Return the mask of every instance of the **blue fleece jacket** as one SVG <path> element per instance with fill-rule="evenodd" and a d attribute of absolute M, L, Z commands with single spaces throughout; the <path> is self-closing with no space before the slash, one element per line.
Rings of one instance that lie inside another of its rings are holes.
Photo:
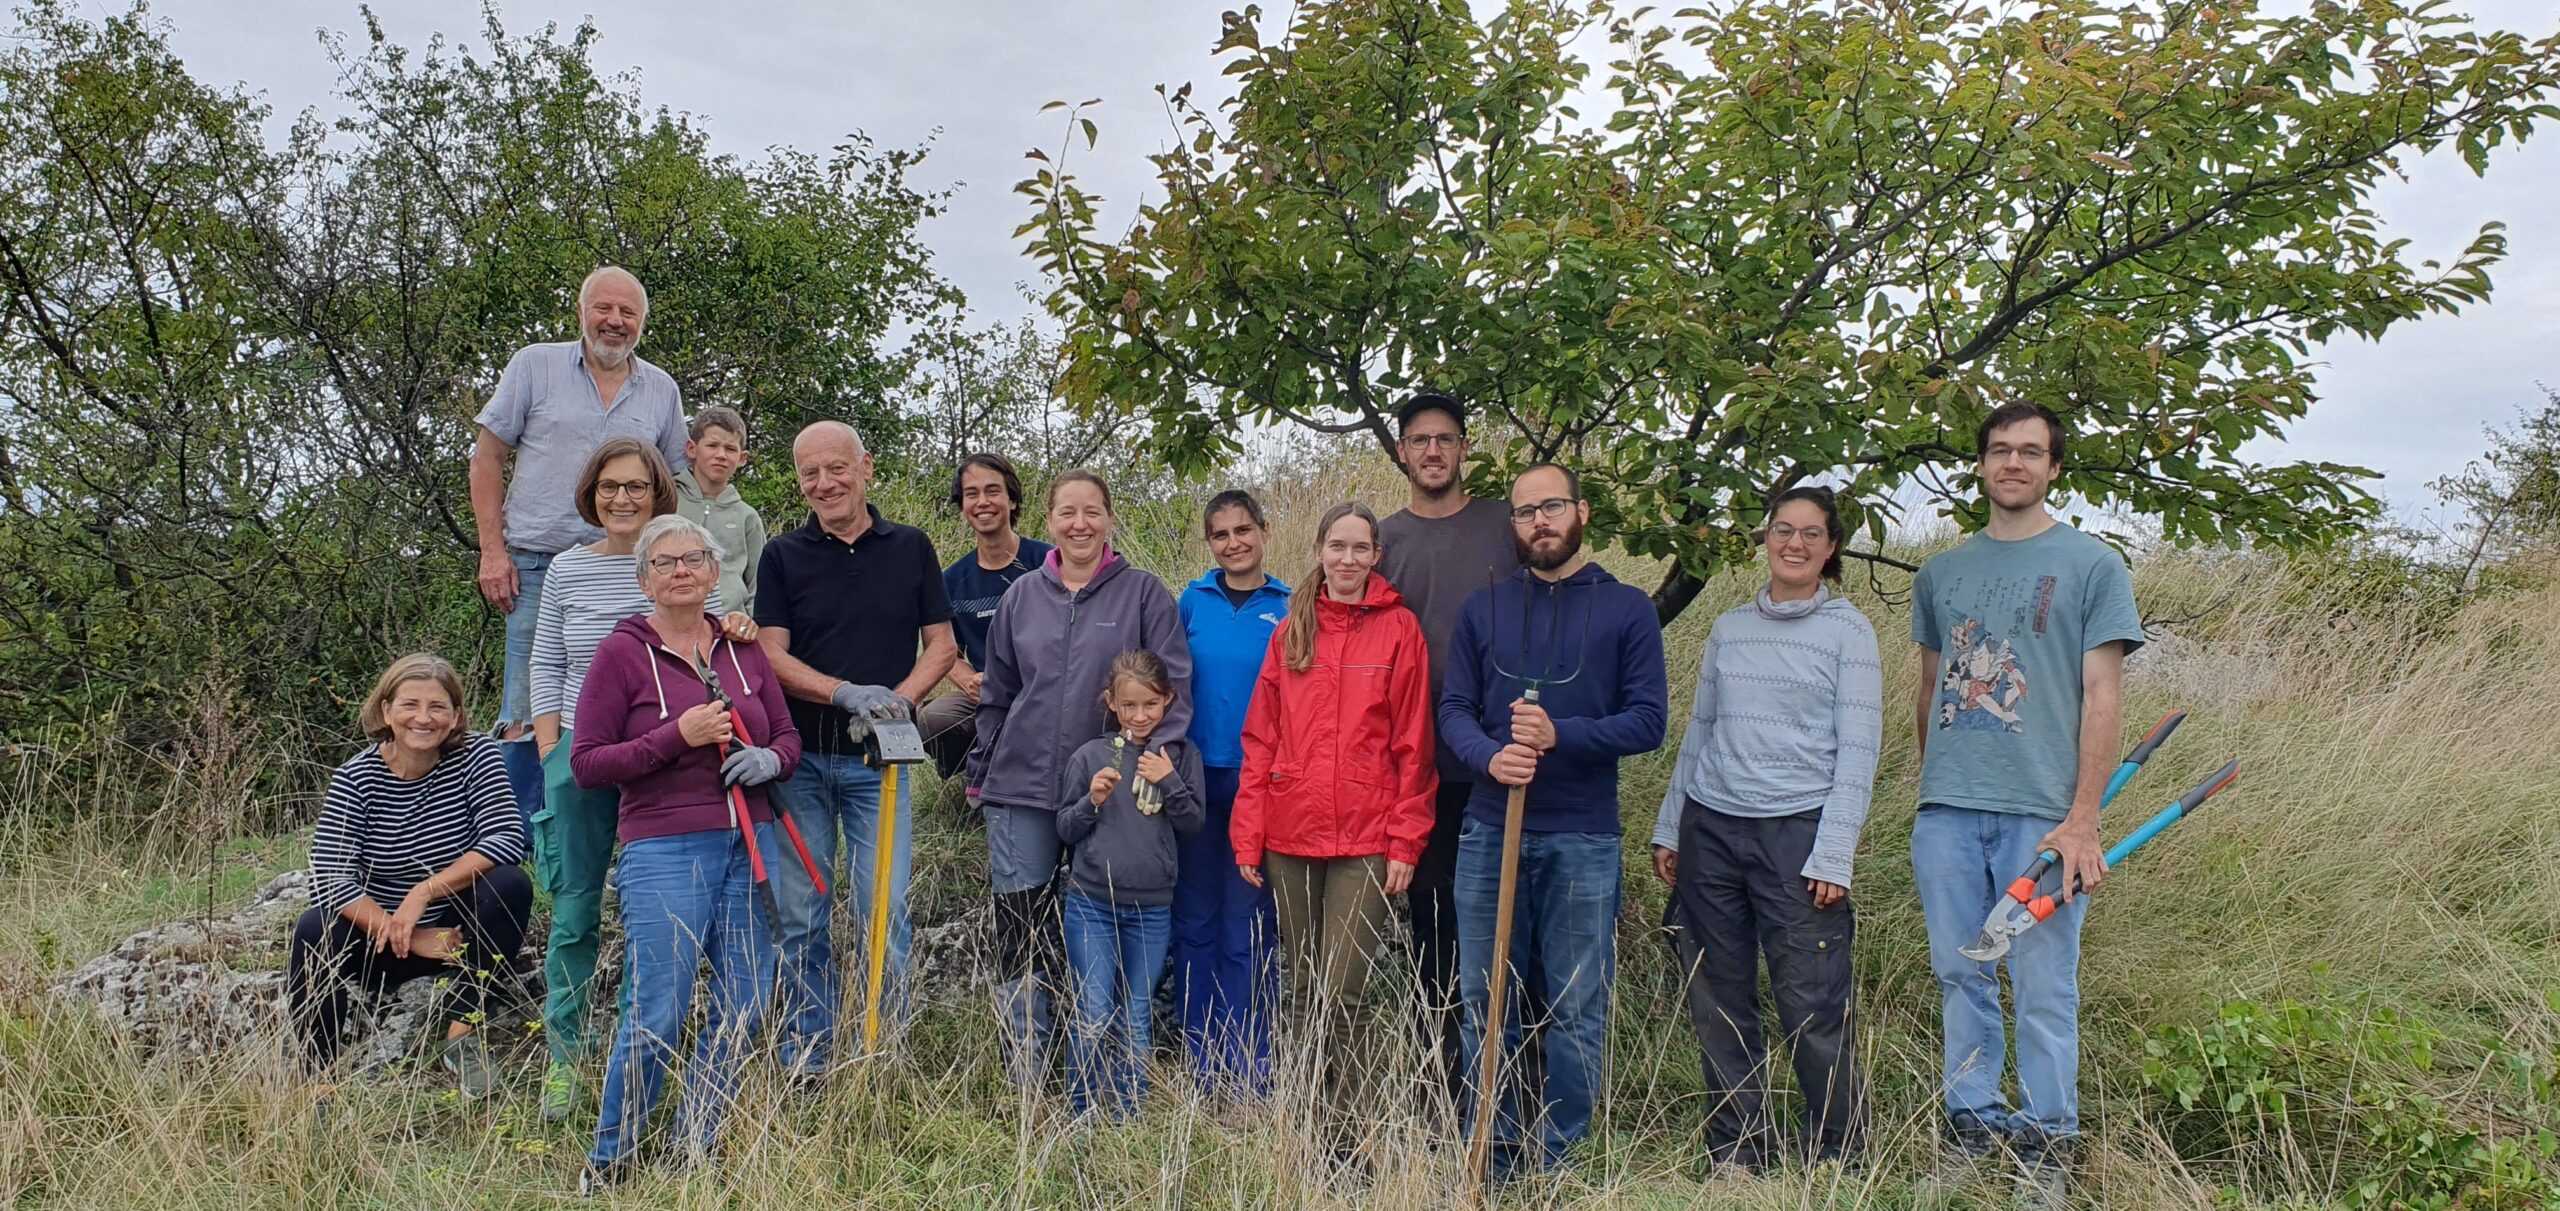
<path fill-rule="evenodd" d="M 1187 585 L 1176 601 L 1193 660 L 1192 685 L 1193 715 L 1187 736 L 1204 766 L 1240 770 L 1244 761 L 1240 736 L 1270 637 L 1285 618 L 1291 589 L 1270 575 L 1242 606 L 1231 605 L 1220 583 L 1220 570 L 1214 567 Z"/>
<path fill-rule="evenodd" d="M 1508 789 L 1492 779 L 1488 763 L 1510 739 L 1511 704 L 1523 690 L 1522 676 L 1571 677 L 1542 687 L 1542 704 L 1555 724 L 1556 746 L 1541 758 L 1525 804 L 1524 828 L 1537 832 L 1620 833 L 1617 761 L 1661 747 L 1667 725 L 1667 686 L 1661 631 L 1650 598 L 1593 564 L 1556 583 L 1545 582 L 1526 569 L 1471 595 L 1462 607 L 1453 638 L 1437 715 L 1442 745 L 1479 776 L 1467 806 L 1470 815 L 1498 826 L 1503 822 Z"/>

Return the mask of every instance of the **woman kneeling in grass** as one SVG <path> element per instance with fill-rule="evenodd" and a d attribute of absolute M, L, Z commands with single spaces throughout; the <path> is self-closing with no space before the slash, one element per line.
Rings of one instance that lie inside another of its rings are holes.
<path fill-rule="evenodd" d="M 458 678 L 450 664 L 434 655 L 412 654 L 392 663 L 363 701 L 359 726 L 374 741 L 344 762 L 331 777 L 312 847 L 311 906 L 295 925 L 287 968 L 287 999 L 310 1066 L 324 1070 L 337 1057 L 354 989 L 385 991 L 420 976 L 456 976 L 442 1058 L 467 1098 L 487 1097 L 496 1080 L 476 1028 L 494 973 L 513 959 L 522 941 L 532 901 L 531 882 L 520 866 L 526 844 L 496 741 L 469 731 Z"/>

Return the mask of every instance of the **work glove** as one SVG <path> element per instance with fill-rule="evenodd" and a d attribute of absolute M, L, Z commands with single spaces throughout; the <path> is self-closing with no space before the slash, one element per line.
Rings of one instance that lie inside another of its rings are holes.
<path fill-rule="evenodd" d="M 858 719 L 907 719 L 912 717 L 913 706 L 907 699 L 882 686 L 847 683 L 836 688 L 830 698 L 833 705 Z"/>
<path fill-rule="evenodd" d="M 721 769 L 724 785 L 733 786 L 754 786 L 770 782 L 779 777 L 781 772 L 781 762 L 778 754 L 771 748 L 754 746 L 739 746 L 734 748 L 722 763 Z"/>

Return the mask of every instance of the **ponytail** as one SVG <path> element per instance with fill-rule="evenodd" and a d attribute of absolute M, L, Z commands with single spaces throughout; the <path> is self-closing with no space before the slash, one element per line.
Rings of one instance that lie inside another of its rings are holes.
<path fill-rule="evenodd" d="M 1316 531 L 1314 544 L 1318 557 L 1317 563 L 1292 593 L 1287 620 L 1284 624 L 1282 653 L 1285 667 L 1293 672 L 1304 673 L 1312 668 L 1315 655 L 1318 603 L 1323 593 L 1324 574 L 1321 557 L 1326 535 L 1344 517 L 1357 516 L 1368 524 L 1373 542 L 1380 541 L 1379 524 L 1372 510 L 1357 501 L 1348 501 L 1330 508 L 1322 517 Z"/>

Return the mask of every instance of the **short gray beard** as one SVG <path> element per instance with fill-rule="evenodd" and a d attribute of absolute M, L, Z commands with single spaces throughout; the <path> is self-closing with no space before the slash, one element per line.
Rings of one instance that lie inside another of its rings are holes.
<path fill-rule="evenodd" d="M 633 349 L 628 347 L 616 350 L 604 348 L 593 336 L 585 340 L 585 351 L 589 361 L 608 371 L 622 369 L 632 355 Z"/>

